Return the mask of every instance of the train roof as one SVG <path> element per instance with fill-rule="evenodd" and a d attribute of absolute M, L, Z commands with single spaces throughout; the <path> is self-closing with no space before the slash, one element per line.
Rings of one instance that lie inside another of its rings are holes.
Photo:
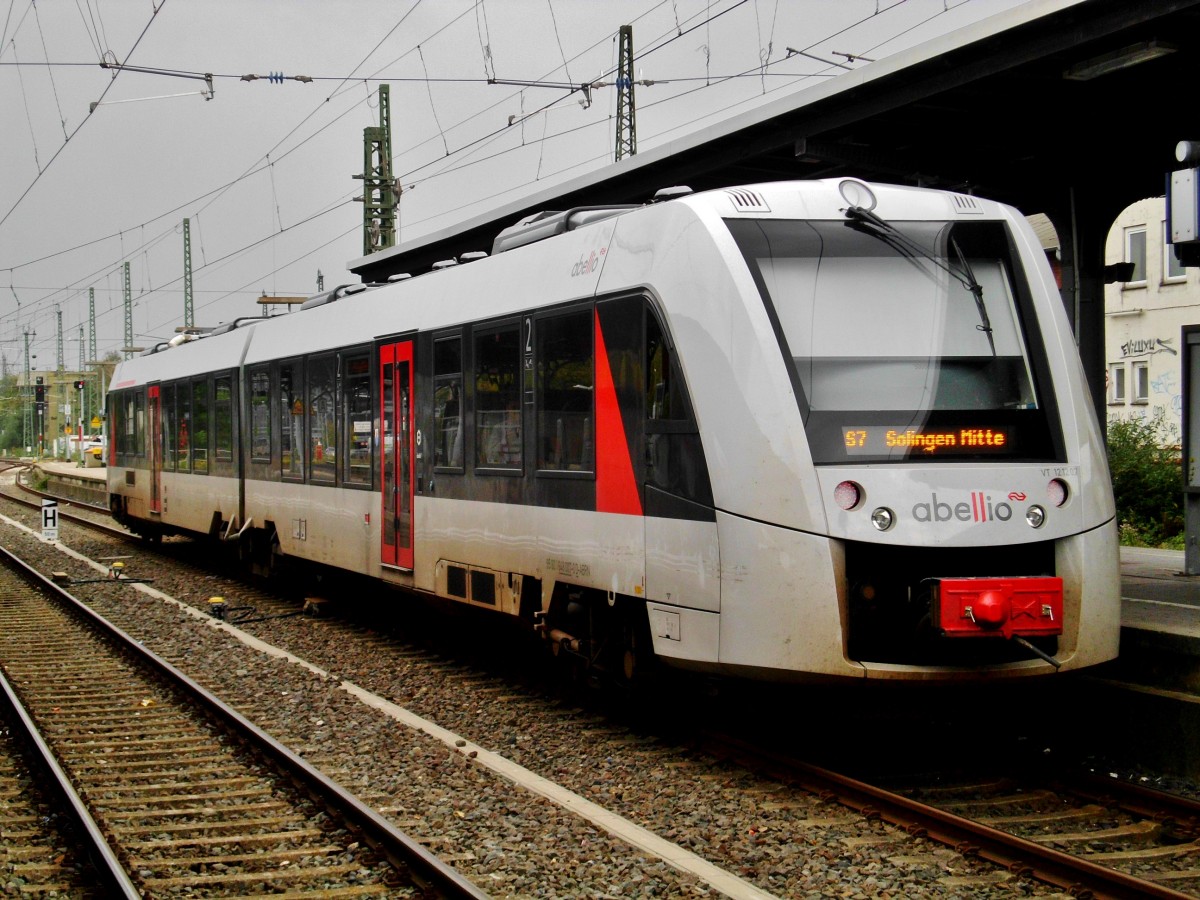
<path fill-rule="evenodd" d="M 944 191 L 892 185 L 870 185 L 852 178 L 820 181 L 778 182 L 717 190 L 695 195 L 680 186 L 660 193 L 651 204 L 587 206 L 532 214 L 502 230 L 493 240 L 491 249 L 437 262 L 424 273 L 395 275 L 385 283 L 341 285 L 308 298 L 298 309 L 282 315 L 237 319 L 200 334 L 181 335 L 119 365 L 112 385 L 117 388 L 249 365 L 290 355 L 316 353 L 364 344 L 377 338 L 512 315 L 532 307 L 569 302 L 595 295 L 602 268 L 580 270 L 579 261 L 609 244 L 623 217 L 677 202 L 698 214 L 732 217 L 737 215 L 838 219 L 848 205 L 869 201 L 885 218 L 934 219 L 996 214 L 1000 207 L 992 201 Z M 468 274 L 484 259 L 487 276 Z M 489 290 L 496 285 L 521 285 L 519 290 Z M 403 315 L 395 315 L 398 305 L 403 303 Z"/>

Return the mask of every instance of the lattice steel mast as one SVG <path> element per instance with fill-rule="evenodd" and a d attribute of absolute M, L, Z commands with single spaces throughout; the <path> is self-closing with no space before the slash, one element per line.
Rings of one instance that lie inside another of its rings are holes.
<path fill-rule="evenodd" d="M 365 255 L 394 246 L 396 238 L 396 216 L 397 194 L 391 171 L 391 126 L 389 85 L 383 84 L 378 88 L 380 125 L 364 128 L 364 173 L 354 177 L 364 180 L 364 193 L 359 199 L 364 205 L 363 226 L 363 250 Z"/>
<path fill-rule="evenodd" d="M 617 98 L 615 160 L 619 162 L 623 157 L 636 155 L 636 125 L 633 70 L 632 25 L 622 25 L 619 31 L 619 48 L 616 78 Z"/>

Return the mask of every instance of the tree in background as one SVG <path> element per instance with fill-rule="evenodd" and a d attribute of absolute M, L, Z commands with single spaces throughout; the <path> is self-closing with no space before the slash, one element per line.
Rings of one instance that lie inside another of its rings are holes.
<path fill-rule="evenodd" d="M 1122 544 L 1136 546 L 1170 546 L 1181 550 L 1184 525 L 1181 459 L 1176 435 L 1170 434 L 1165 422 L 1165 414 L 1161 411 L 1152 418 L 1112 418 L 1108 424 L 1108 458 L 1112 479 Z"/>
<path fill-rule="evenodd" d="M 9 374 L 0 378 L 0 449 L 5 449 L 12 453 L 22 453 L 23 421 L 23 399 L 16 375 Z"/>

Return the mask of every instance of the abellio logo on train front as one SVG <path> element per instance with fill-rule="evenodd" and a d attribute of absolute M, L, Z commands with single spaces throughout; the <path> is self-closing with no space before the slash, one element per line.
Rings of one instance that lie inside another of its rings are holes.
<path fill-rule="evenodd" d="M 969 501 L 947 502 L 934 493 L 929 502 L 917 502 L 912 509 L 912 514 L 915 521 L 925 523 L 958 522 L 984 524 L 1009 521 L 1013 515 L 1013 509 L 1010 503 L 1002 499 L 998 501 L 985 492 L 971 492 Z M 1007 494 L 1007 501 L 1021 501 L 1027 499 L 1023 492 L 1013 491 Z"/>

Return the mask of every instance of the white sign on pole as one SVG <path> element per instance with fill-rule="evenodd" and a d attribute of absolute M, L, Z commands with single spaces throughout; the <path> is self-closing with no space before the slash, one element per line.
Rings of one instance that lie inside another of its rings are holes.
<path fill-rule="evenodd" d="M 56 500 L 47 499 L 43 499 L 41 512 L 42 514 L 42 534 L 45 540 L 58 541 L 58 504 Z"/>

